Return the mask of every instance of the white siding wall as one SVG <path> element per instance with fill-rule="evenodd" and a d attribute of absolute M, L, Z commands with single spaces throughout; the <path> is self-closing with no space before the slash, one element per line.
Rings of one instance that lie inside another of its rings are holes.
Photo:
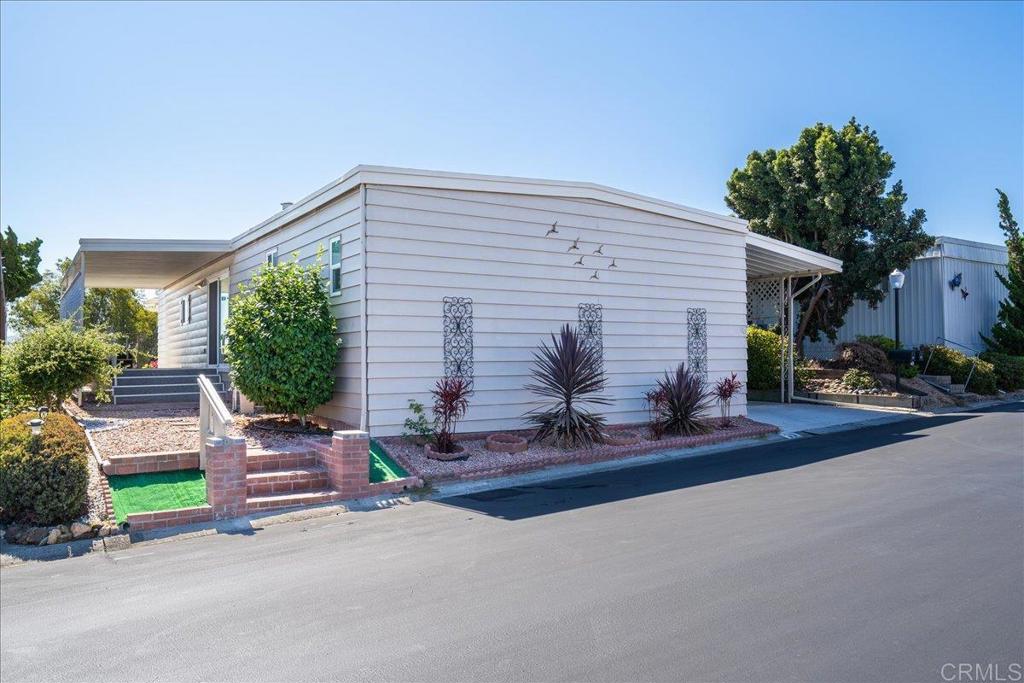
<path fill-rule="evenodd" d="M 401 433 L 410 397 L 429 405 L 429 390 L 443 374 L 442 297 L 471 296 L 474 310 L 475 393 L 460 432 L 522 427 L 521 415 L 535 405 L 533 396 L 522 388 L 529 380 L 533 349 L 564 323 L 576 324 L 578 303 L 600 303 L 603 307 L 603 336 L 611 406 L 604 411 L 612 424 L 646 420 L 643 395 L 664 371 L 687 357 L 686 308 L 707 308 L 709 377 L 713 380 L 734 371 L 746 382 L 745 311 L 745 238 L 744 234 L 594 201 L 461 191 L 369 186 L 367 194 L 367 236 L 369 404 L 369 429 L 375 436 Z M 608 259 L 590 255 L 603 242 L 605 255 L 617 257 L 618 270 L 607 270 Z M 582 252 L 566 252 L 571 240 L 580 235 Z M 559 222 L 559 236 L 543 237 L 554 220 Z M 746 413 L 745 396 L 734 402 L 735 414 Z M 586 267 L 572 266 L 579 253 L 584 254 Z M 597 262 L 600 281 L 589 279 Z"/>
<path fill-rule="evenodd" d="M 206 287 L 196 287 L 204 278 L 213 276 L 228 267 L 229 259 L 225 257 L 214 262 L 159 291 L 158 296 L 158 362 L 161 367 L 202 368 L 209 367 L 207 350 L 208 338 L 208 293 Z M 180 301 L 191 294 L 191 319 L 182 324 L 180 320 Z"/>
<path fill-rule="evenodd" d="M 337 319 L 337 329 L 342 342 L 335 371 L 335 393 L 332 400 L 317 410 L 317 414 L 356 426 L 360 424 L 361 406 L 361 233 L 361 193 L 357 189 L 239 249 L 234 253 L 230 276 L 232 297 L 238 293 L 238 284 L 248 281 L 256 270 L 264 264 L 267 251 L 277 248 L 279 262 L 292 259 L 297 252 L 301 264 L 316 263 L 318 250 L 322 249 L 322 274 L 329 288 L 329 240 L 339 234 L 342 239 L 342 292 L 331 297 L 332 311 Z"/>
<path fill-rule="evenodd" d="M 999 265 L 965 258 L 945 257 L 941 259 L 943 287 L 935 293 L 936 299 L 940 299 L 943 309 L 944 331 L 942 335 L 953 342 L 969 347 L 977 353 L 986 349 L 980 334 L 989 335 L 992 326 L 996 321 L 1000 301 L 1006 297 L 1008 292 L 995 275 L 997 268 L 1004 276 L 1007 271 L 1004 252 L 1004 263 Z M 951 290 L 947 283 L 961 272 L 961 286 L 955 290 Z M 967 291 L 969 295 L 965 300 L 959 289 Z M 951 345 L 963 351 L 960 347 Z"/>

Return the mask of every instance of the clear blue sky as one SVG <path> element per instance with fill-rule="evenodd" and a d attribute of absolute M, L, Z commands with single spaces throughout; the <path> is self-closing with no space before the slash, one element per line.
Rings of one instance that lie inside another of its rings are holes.
<path fill-rule="evenodd" d="M 1021 3 L 801 4 L 473 5 L 241 4 L 4 4 L 2 8 L 2 80 L 0 84 L 0 219 L 25 237 L 43 237 L 45 263 L 73 253 L 81 237 L 231 237 L 359 163 L 594 181 L 722 213 L 726 178 L 751 150 L 790 145 L 802 128 L 821 120 L 839 126 L 852 115 L 876 129 L 893 155 L 913 205 L 927 210 L 929 232 L 999 242 L 994 187 L 1007 189 L 1020 218 L 1024 218 L 1024 16 Z"/>

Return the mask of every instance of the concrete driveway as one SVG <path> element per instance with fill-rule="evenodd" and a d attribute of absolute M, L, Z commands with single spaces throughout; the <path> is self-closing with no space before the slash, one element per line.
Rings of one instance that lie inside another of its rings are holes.
<path fill-rule="evenodd" d="M 140 546 L 119 553 L 16 566 L 0 571 L 0 676 L 5 680 L 113 680 L 734 681 L 942 681 L 952 666 L 976 664 L 1007 675 L 1024 657 L 1024 416 L 1019 404 L 972 413 L 912 419 L 834 435 L 779 442 L 723 453 L 400 507 L 252 530 L 248 533 Z"/>
<path fill-rule="evenodd" d="M 905 418 L 908 414 L 896 411 L 865 408 L 849 408 L 819 404 L 796 402 L 788 404 L 761 402 L 749 402 L 748 407 L 748 417 L 754 420 L 778 426 L 783 433 L 791 433 L 834 429 L 841 427 L 850 427 L 888 420 Z"/>

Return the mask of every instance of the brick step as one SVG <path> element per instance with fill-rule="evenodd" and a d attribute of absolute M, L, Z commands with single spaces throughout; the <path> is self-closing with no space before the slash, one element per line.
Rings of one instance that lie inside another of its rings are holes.
<path fill-rule="evenodd" d="M 292 493 L 324 489 L 330 486 L 326 469 L 321 466 L 254 472 L 247 473 L 246 484 L 247 496 L 252 497 L 266 496 L 275 494 Z"/>
<path fill-rule="evenodd" d="M 247 512 L 252 513 L 285 508 L 336 502 L 342 500 L 341 493 L 330 489 L 317 490 L 294 493 L 249 497 L 247 501 Z"/>
<path fill-rule="evenodd" d="M 261 472 L 285 470 L 292 470 L 302 468 L 311 468 L 317 466 L 317 459 L 314 452 L 306 450 L 289 451 L 285 450 L 275 451 L 260 449 L 249 449 L 247 455 L 247 472 Z"/>

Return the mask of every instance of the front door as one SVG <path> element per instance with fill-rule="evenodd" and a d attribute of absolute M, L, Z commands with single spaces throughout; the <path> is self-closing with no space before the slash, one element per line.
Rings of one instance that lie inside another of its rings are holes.
<path fill-rule="evenodd" d="M 209 283 L 208 288 L 207 308 L 208 316 L 208 363 L 212 366 L 218 365 L 220 358 L 221 325 L 220 314 L 220 281 L 216 280 Z"/>

